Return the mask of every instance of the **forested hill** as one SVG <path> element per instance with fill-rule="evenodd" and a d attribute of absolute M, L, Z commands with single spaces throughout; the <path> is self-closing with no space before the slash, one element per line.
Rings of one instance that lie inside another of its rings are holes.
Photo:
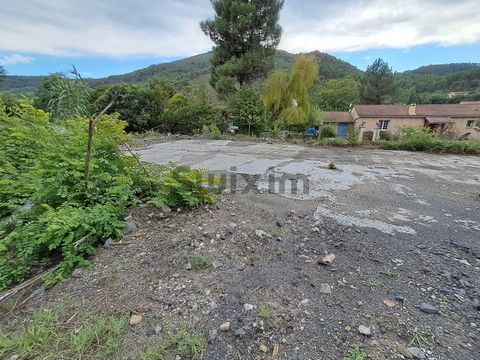
<path fill-rule="evenodd" d="M 456 63 L 452 64 L 430 65 L 413 70 L 395 74 L 397 89 L 397 94 L 393 101 L 400 103 L 412 102 L 429 103 L 458 102 L 462 100 L 475 100 L 480 98 L 480 64 L 470 63 Z M 165 79 L 184 81 L 191 83 L 208 82 L 212 53 L 209 52 L 173 62 L 154 65 L 121 75 L 115 75 L 100 79 L 86 79 L 93 86 L 110 85 L 120 83 L 128 83 L 132 84 L 145 83 L 150 79 L 157 77 Z M 321 80 L 341 79 L 350 76 L 362 73 L 356 67 L 331 55 L 317 51 L 309 53 L 318 59 Z M 45 77 L 41 76 L 7 76 L 0 84 L 0 91 L 9 91 L 17 93 L 35 92 Z M 274 69 L 288 69 L 293 63 L 297 55 L 280 50 L 274 56 Z M 448 99 L 447 93 L 453 91 L 466 91 L 470 94 L 465 99 L 461 98 Z"/>
<path fill-rule="evenodd" d="M 198 81 L 207 80 L 209 75 L 211 52 L 171 62 L 154 65 L 128 73 L 120 75 L 115 75 L 100 79 L 87 79 L 92 86 L 107 85 L 119 83 L 140 83 L 145 82 L 154 77 L 160 77 L 165 79 L 178 80 Z M 333 56 L 328 54 L 317 51 L 310 53 L 319 60 L 321 79 L 329 79 L 341 78 L 360 72 L 356 67 Z M 0 82 L 0 91 L 27 92 L 31 92 L 36 90 L 44 78 L 43 76 L 7 76 L 4 81 Z M 294 60 L 297 55 L 279 50 L 274 57 L 275 69 L 287 69 L 293 64 Z"/>
<path fill-rule="evenodd" d="M 27 76 L 7 75 L 4 79 L 0 80 L 0 91 L 10 91 L 16 93 L 26 93 L 33 92 L 37 90 L 41 83 L 45 78 L 45 76 Z"/>
<path fill-rule="evenodd" d="M 187 58 L 167 63 L 156 64 L 128 73 L 120 75 L 114 75 L 101 79 L 92 80 L 94 85 L 103 84 L 130 83 L 139 83 L 147 81 L 152 78 L 158 77 L 175 80 L 195 80 L 209 74 L 210 60 L 212 56 L 211 52 L 203 54 L 197 55 Z"/>
<path fill-rule="evenodd" d="M 208 78 L 210 71 L 212 52 L 207 53 L 172 62 L 153 65 L 146 68 L 134 71 L 126 74 L 110 76 L 106 78 L 92 80 L 93 85 L 105 84 L 128 83 L 139 83 L 147 81 L 152 78 L 158 77 L 175 80 L 183 80 L 194 81 Z M 360 71 L 356 67 L 333 56 L 328 54 L 317 51 L 308 54 L 317 58 L 320 66 L 320 78 L 327 79 L 342 78 L 348 75 L 354 74 Z M 274 69 L 288 69 L 293 63 L 297 55 L 280 50 L 274 55 Z"/>
<path fill-rule="evenodd" d="M 469 70 L 480 69 L 480 63 L 451 63 L 449 64 L 439 64 L 423 66 L 416 69 L 415 70 L 405 71 L 404 74 L 421 75 L 447 75 L 461 72 Z"/>

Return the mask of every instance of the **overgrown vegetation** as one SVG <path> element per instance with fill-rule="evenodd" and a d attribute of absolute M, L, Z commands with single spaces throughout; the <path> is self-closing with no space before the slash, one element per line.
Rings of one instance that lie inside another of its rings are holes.
<path fill-rule="evenodd" d="M 35 312 L 30 320 L 21 331 L 9 332 L 0 331 L 0 357 L 4 360 L 16 355 L 23 359 L 103 359 L 110 358 L 120 347 L 123 343 L 123 335 L 128 322 L 126 317 L 110 317 L 81 312 L 73 321 L 61 318 L 58 311 L 50 309 L 42 309 Z"/>
<path fill-rule="evenodd" d="M 413 329 L 409 331 L 410 339 L 407 345 L 408 346 L 415 346 L 419 347 L 430 346 L 430 343 L 428 339 L 428 335 L 427 334 L 416 327 L 413 328 Z"/>
<path fill-rule="evenodd" d="M 192 270 L 200 271 L 205 269 L 209 268 L 211 264 L 211 260 L 210 259 L 206 257 L 201 255 L 197 255 L 191 260 L 191 264 Z"/>
<path fill-rule="evenodd" d="M 400 141 L 383 142 L 383 148 L 389 150 L 425 151 L 431 152 L 446 153 L 480 154 L 480 141 L 468 140 L 440 140 L 434 138 L 434 133 L 428 129 L 423 127 L 405 126 L 400 129 Z"/>
<path fill-rule="evenodd" d="M 178 355 L 182 358 L 186 358 L 196 360 L 201 359 L 207 347 L 207 339 L 202 335 L 183 329 L 167 335 L 159 341 L 159 343 L 145 350 L 140 356 L 140 360 L 156 360 L 170 358 L 169 355 L 172 356 Z"/>
<path fill-rule="evenodd" d="M 272 318 L 274 314 L 269 305 L 265 304 L 261 304 L 259 308 L 258 315 L 261 319 L 266 320 L 268 320 Z"/>
<path fill-rule="evenodd" d="M 6 111 L 4 104 L 0 105 L 0 291 L 25 279 L 34 271 L 59 263 L 59 269 L 47 279 L 47 283 L 53 283 L 63 278 L 77 266 L 86 264 L 86 258 L 96 253 L 96 246 L 109 238 L 120 238 L 125 225 L 123 221 L 128 206 L 137 202 L 139 197 L 150 197 L 153 204 L 191 207 L 212 202 L 214 198 L 211 192 L 201 185 L 202 172 L 171 164 L 163 167 L 140 166 L 134 158 L 123 155 L 120 148 L 129 137 L 124 131 L 127 122 L 119 120 L 116 114 L 103 116 L 96 122 L 93 141 L 93 154 L 88 173 L 88 183 L 85 179 L 88 130 L 89 122 L 87 118 L 78 117 L 69 120 L 51 119 L 48 113 L 34 107 L 29 103 L 23 102 Z"/>
<path fill-rule="evenodd" d="M 334 127 L 330 124 L 326 124 L 322 126 L 321 138 L 335 138 L 336 136 L 336 132 Z"/>
<path fill-rule="evenodd" d="M 343 360 L 364 360 L 367 358 L 367 354 L 357 345 L 353 345 L 349 351 L 347 355 Z"/>

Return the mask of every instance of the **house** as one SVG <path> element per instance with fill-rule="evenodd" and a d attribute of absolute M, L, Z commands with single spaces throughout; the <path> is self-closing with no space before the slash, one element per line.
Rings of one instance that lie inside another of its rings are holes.
<path fill-rule="evenodd" d="M 350 112 L 325 112 L 323 117 L 324 123 L 329 124 L 333 127 L 337 135 L 338 136 L 343 138 L 347 137 L 349 132 L 353 129 L 354 123 L 354 118 Z"/>
<path fill-rule="evenodd" d="M 447 97 L 451 99 L 452 98 L 463 96 L 466 96 L 470 93 L 467 91 L 461 91 L 457 92 L 451 92 L 447 93 Z"/>
<path fill-rule="evenodd" d="M 480 119 L 480 104 L 413 104 L 409 105 L 356 105 L 348 112 L 324 112 L 324 122 L 333 125 L 336 129 L 337 136 L 346 137 L 349 131 L 356 129 L 359 133 L 361 139 L 373 141 L 397 137 L 402 126 L 424 126 L 434 130 L 439 138 L 458 139 L 480 139 L 480 133 L 474 129 L 476 121 Z"/>

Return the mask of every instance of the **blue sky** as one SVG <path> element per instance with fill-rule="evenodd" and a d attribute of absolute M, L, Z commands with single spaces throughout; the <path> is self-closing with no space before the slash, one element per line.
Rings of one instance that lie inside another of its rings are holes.
<path fill-rule="evenodd" d="M 65 72 L 74 64 L 85 77 L 100 77 L 132 71 L 153 64 L 170 61 L 209 51 L 213 45 L 197 26 L 200 21 L 214 15 L 209 0 L 102 0 L 16 0 L 0 11 L 0 62 L 11 75 L 43 75 L 55 72 Z M 477 0 L 402 0 L 394 2 L 385 0 L 345 0 L 334 2 L 326 0 L 285 0 L 280 21 L 284 31 L 279 48 L 295 53 L 316 50 L 327 52 L 349 62 L 363 70 L 379 56 L 387 61 L 394 70 L 402 71 L 433 63 L 470 62 L 480 63 L 480 13 Z"/>

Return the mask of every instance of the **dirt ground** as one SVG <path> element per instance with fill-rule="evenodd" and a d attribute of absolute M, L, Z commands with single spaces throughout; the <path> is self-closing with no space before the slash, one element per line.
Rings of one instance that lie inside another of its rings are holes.
<path fill-rule="evenodd" d="M 372 359 L 424 358 L 434 360 L 477 360 L 480 353 L 480 197 L 480 158 L 371 150 L 315 149 L 291 145 L 180 140 L 152 145 L 138 151 L 144 160 L 161 163 L 168 159 L 192 166 L 207 167 L 221 175 L 223 171 L 254 176 L 255 186 L 246 193 L 239 192 L 252 178 L 240 177 L 236 184 L 220 196 L 216 204 L 191 211 L 173 211 L 167 214 L 146 205 L 131 210 L 137 228 L 122 240 L 123 244 L 99 249 L 91 269 L 84 269 L 27 303 L 31 307 L 50 307 L 68 302 L 72 308 L 92 308 L 100 314 L 142 314 L 142 323 L 127 328 L 119 359 L 137 359 L 144 348 L 157 344 L 170 329 L 184 328 L 210 339 L 203 359 L 343 359 L 356 344 Z M 305 174 L 309 182 L 308 190 L 280 192 L 267 177 L 286 173 Z M 17 323 L 23 316 L 21 308 L 3 318 L 2 322 Z M 231 324 L 227 332 L 219 329 L 226 321 Z M 337 170 L 327 169 L 330 162 L 335 162 Z M 173 352 L 172 359 L 180 359 Z"/>

